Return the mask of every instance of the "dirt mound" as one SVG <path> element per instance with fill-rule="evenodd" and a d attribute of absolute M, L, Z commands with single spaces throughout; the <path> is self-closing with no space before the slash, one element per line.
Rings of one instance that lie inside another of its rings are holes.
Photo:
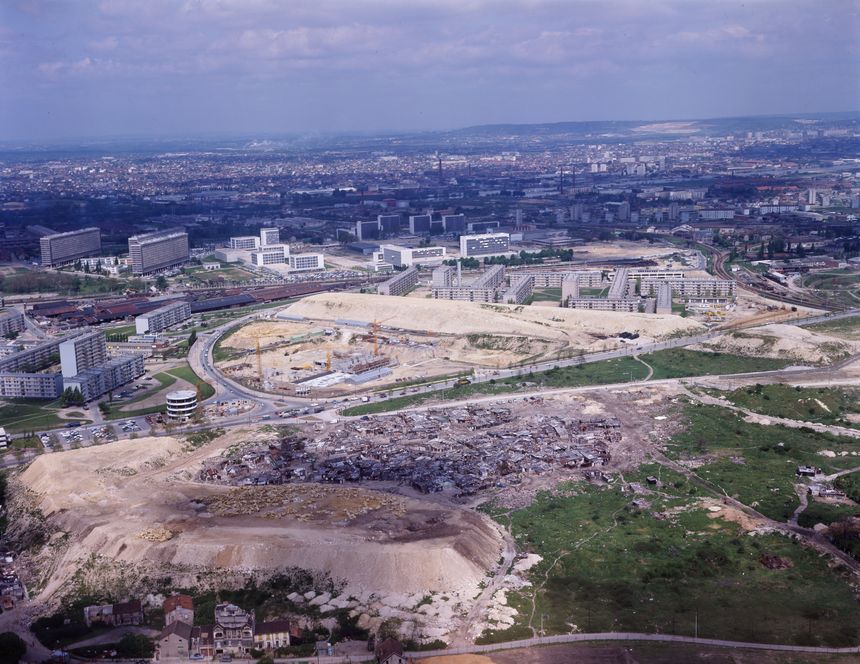
<path fill-rule="evenodd" d="M 330 321 L 346 319 L 370 322 L 377 320 L 383 325 L 407 330 L 432 331 L 442 334 L 464 335 L 469 334 L 520 335 L 538 339 L 558 340 L 563 339 L 584 347 L 591 345 L 595 340 L 611 338 L 623 331 L 640 333 L 644 340 L 665 337 L 682 331 L 692 333 L 703 328 L 700 324 L 672 315 L 636 314 L 494 304 L 487 304 L 426 299 L 422 300 L 354 293 L 326 293 L 305 298 L 289 307 L 289 313 L 313 319 Z"/>
<path fill-rule="evenodd" d="M 475 513 L 360 488 L 307 484 L 266 487 L 218 487 L 183 481 L 213 449 L 186 452 L 179 441 L 166 437 L 129 441 L 42 456 L 20 476 L 21 483 L 37 496 L 37 503 L 53 527 L 69 533 L 68 545 L 47 588 L 49 594 L 72 576 L 84 560 L 96 555 L 121 563 L 171 573 L 179 584 L 184 579 L 193 584 L 197 575 L 208 570 L 227 573 L 253 570 L 264 573 L 292 566 L 327 572 L 354 588 L 379 593 L 456 593 L 475 589 L 500 556 L 501 537 L 490 519 Z"/>
<path fill-rule="evenodd" d="M 826 364 L 840 360 L 860 350 L 860 344 L 788 324 L 771 324 L 758 329 L 732 332 L 717 337 L 693 349 L 716 350 L 735 354 L 784 359 L 788 358 L 800 363 Z"/>

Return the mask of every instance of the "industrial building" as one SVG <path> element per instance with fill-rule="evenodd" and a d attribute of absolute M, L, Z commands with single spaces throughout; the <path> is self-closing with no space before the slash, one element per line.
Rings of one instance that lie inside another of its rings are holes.
<path fill-rule="evenodd" d="M 173 420 L 180 421 L 187 421 L 193 417 L 197 409 L 198 404 L 196 391 L 191 390 L 177 390 L 168 393 L 166 397 L 166 409 L 168 417 Z"/>
<path fill-rule="evenodd" d="M 256 236 L 239 236 L 239 237 L 230 237 L 230 248 L 236 250 L 253 250 L 259 248 L 261 239 Z"/>
<path fill-rule="evenodd" d="M 179 265 L 188 261 L 189 255 L 188 233 L 181 229 L 172 229 L 163 231 L 132 236 L 128 238 L 129 254 L 132 265 L 132 274 L 137 275 L 145 275 Z"/>
<path fill-rule="evenodd" d="M 470 235 L 464 235 L 460 237 L 460 253 L 463 258 L 482 256 L 486 256 L 509 253 L 510 247 L 510 235 L 507 233 L 486 233 L 488 234 Z"/>
<path fill-rule="evenodd" d="M 274 245 L 262 247 L 258 250 L 251 253 L 251 262 L 258 267 L 264 267 L 269 265 L 282 264 L 287 264 L 289 259 L 289 245 Z"/>
<path fill-rule="evenodd" d="M 378 294 L 382 295 L 397 296 L 403 296 L 418 284 L 418 270 L 414 267 L 410 267 L 402 272 L 396 274 L 378 286 Z"/>
<path fill-rule="evenodd" d="M 325 270 L 324 255 L 320 253 L 302 253 L 300 254 L 290 254 L 288 257 L 289 266 L 291 271 L 308 271 Z"/>
<path fill-rule="evenodd" d="M 408 267 L 419 264 L 429 264 L 438 263 L 445 260 L 446 256 L 446 248 L 436 246 L 411 248 L 388 244 L 383 244 L 380 248 L 382 252 L 383 262 L 388 263 L 396 267 Z"/>
<path fill-rule="evenodd" d="M 135 326 L 137 334 L 156 333 L 165 330 L 171 326 L 186 320 L 191 317 L 191 312 L 190 303 L 183 301 L 169 304 L 149 312 L 140 315 L 135 318 Z"/>
<path fill-rule="evenodd" d="M 13 309 L 0 311 L 0 336 L 6 337 L 24 331 L 26 327 L 23 313 Z"/>
<path fill-rule="evenodd" d="M 51 234 L 40 238 L 41 262 L 43 267 L 53 267 L 71 263 L 80 258 L 97 255 L 101 252 L 101 240 L 99 227 L 89 227 L 80 230 Z"/>
<path fill-rule="evenodd" d="M 92 331 L 59 343 L 59 353 L 63 377 L 72 377 L 88 369 L 104 364 L 108 358 L 105 333 L 101 331 Z"/>

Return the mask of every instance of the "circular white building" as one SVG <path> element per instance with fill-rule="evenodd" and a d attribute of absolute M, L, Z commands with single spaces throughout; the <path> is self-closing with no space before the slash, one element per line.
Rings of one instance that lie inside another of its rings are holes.
<path fill-rule="evenodd" d="M 166 400 L 167 412 L 168 417 L 174 420 L 185 421 L 193 417 L 197 408 L 197 395 L 195 391 L 189 390 L 177 390 L 167 394 Z"/>

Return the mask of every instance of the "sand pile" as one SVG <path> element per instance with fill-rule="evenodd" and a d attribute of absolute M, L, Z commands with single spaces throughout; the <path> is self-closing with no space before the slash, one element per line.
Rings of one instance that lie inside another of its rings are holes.
<path fill-rule="evenodd" d="M 510 305 L 457 302 L 427 299 L 423 300 L 352 293 L 326 293 L 305 298 L 289 307 L 288 313 L 316 320 L 331 321 L 346 319 L 370 322 L 377 320 L 383 325 L 401 329 L 459 335 L 470 334 L 519 335 L 540 339 L 565 340 L 588 347 L 597 338 L 611 338 L 623 331 L 639 333 L 644 340 L 664 337 L 681 332 L 692 334 L 703 329 L 700 324 L 674 315 L 635 314 Z"/>
<path fill-rule="evenodd" d="M 179 480 L 183 474 L 193 478 L 201 459 L 212 453 L 212 448 L 183 453 L 181 443 L 170 437 L 141 439 L 41 456 L 20 477 L 22 484 L 34 492 L 51 525 L 67 533 L 69 545 L 58 562 L 48 592 L 55 590 L 94 554 L 172 576 L 178 583 L 194 583 L 198 575 L 210 572 L 237 573 L 253 569 L 264 573 L 292 566 L 327 572 L 353 589 L 385 593 L 459 593 L 473 597 L 481 581 L 498 560 L 502 544 L 498 530 L 489 519 L 479 514 L 361 488 L 306 484 L 272 487 L 224 487 Z M 213 447 L 230 445 L 230 439 L 213 443 Z"/>
<path fill-rule="evenodd" d="M 771 324 L 760 328 L 726 333 L 707 342 L 696 348 L 742 355 L 788 359 L 799 363 L 828 364 L 843 359 L 849 355 L 860 352 L 860 342 L 853 342 L 788 324 Z"/>

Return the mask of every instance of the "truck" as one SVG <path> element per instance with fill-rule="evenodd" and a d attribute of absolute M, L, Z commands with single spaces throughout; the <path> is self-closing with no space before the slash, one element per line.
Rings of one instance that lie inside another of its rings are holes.
<path fill-rule="evenodd" d="M 472 384 L 470 380 L 466 378 L 460 378 L 455 382 L 455 386 L 459 387 L 468 385 Z"/>

